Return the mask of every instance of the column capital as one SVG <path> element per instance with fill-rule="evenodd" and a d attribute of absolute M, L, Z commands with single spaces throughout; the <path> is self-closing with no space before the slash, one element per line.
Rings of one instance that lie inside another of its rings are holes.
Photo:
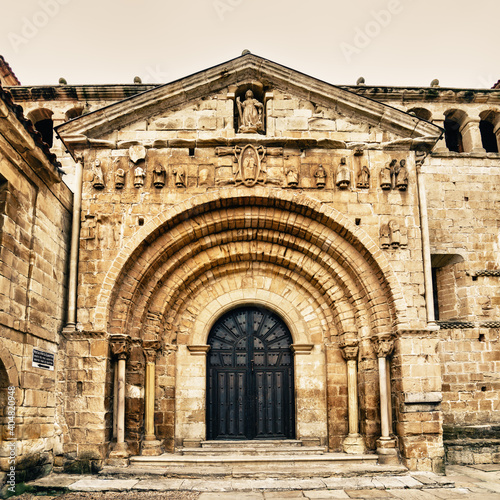
<path fill-rule="evenodd" d="M 358 342 L 356 341 L 345 341 L 347 342 L 342 342 L 340 345 L 341 351 L 343 356 L 346 361 L 355 360 L 357 360 L 359 349 Z"/>
<path fill-rule="evenodd" d="M 155 362 L 158 351 L 161 350 L 162 346 L 161 342 L 157 340 L 143 340 L 142 344 L 143 350 L 144 355 L 147 363 Z"/>
<path fill-rule="evenodd" d="M 109 340 L 111 348 L 112 355 L 120 359 L 125 359 L 129 356 L 130 350 L 130 338 L 128 335 L 120 334 L 114 334 L 116 335 L 111 335 Z"/>
<path fill-rule="evenodd" d="M 371 339 L 375 349 L 378 358 L 384 358 L 390 355 L 394 348 L 394 339 L 392 334 L 380 334 L 375 336 Z"/>

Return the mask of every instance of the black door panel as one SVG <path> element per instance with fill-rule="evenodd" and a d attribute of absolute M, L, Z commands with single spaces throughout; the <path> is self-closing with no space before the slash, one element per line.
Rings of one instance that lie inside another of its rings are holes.
<path fill-rule="evenodd" d="M 237 308 L 224 315 L 213 327 L 208 341 L 211 348 L 208 354 L 207 367 L 207 439 L 265 439 L 294 438 L 293 359 L 290 347 L 292 341 L 290 333 L 283 321 L 276 315 L 262 308 L 254 307 Z"/>

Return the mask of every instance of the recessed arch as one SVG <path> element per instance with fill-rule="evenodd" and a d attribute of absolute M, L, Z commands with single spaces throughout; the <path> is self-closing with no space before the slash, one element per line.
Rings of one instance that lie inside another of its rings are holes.
<path fill-rule="evenodd" d="M 196 196 L 178 205 L 166 213 L 159 214 L 139 231 L 117 257 L 107 273 L 98 299 L 95 316 L 95 327 L 103 329 L 112 327 L 115 320 L 121 321 L 120 327 L 125 327 L 127 315 L 135 308 L 134 297 L 142 296 L 149 285 L 150 291 L 163 286 L 165 277 L 177 280 L 179 288 L 185 278 L 162 275 L 159 267 L 174 256 L 178 257 L 191 246 L 206 247 L 208 259 L 215 258 L 222 248 L 216 237 L 222 238 L 227 231 L 258 231 L 258 238 L 264 238 L 264 232 L 268 230 L 267 239 L 276 259 L 282 259 L 280 251 L 290 251 L 276 238 L 288 239 L 288 244 L 304 254 L 301 258 L 306 259 L 308 253 L 317 260 L 328 258 L 338 266 L 337 278 L 356 284 L 360 296 L 370 304 L 367 308 L 373 321 L 383 329 L 392 329 L 395 324 L 405 322 L 404 300 L 388 264 L 379 248 L 366 234 L 333 208 L 313 200 L 302 194 L 279 190 L 228 188 L 219 192 Z M 384 307 L 390 307 L 391 315 L 379 314 Z M 332 274 L 332 266 L 323 266 L 323 271 Z M 231 246 L 247 244 L 248 242 L 232 242 Z M 302 266 L 289 262 L 295 271 Z M 268 256 L 263 254 L 262 260 L 268 260 Z M 232 258 L 236 259 L 237 252 L 233 252 Z M 184 269 L 190 273 L 189 265 Z M 212 238 L 213 244 L 206 244 Z"/>
<path fill-rule="evenodd" d="M 423 119 L 427 121 L 431 121 L 432 116 L 432 112 L 429 110 L 425 108 L 419 107 L 415 107 L 408 110 L 408 114 L 412 114 L 419 118 Z"/>
<path fill-rule="evenodd" d="M 44 142 L 51 148 L 53 144 L 53 111 L 45 108 L 37 108 L 28 113 L 27 117 L 31 120 L 35 128 L 41 135 Z"/>

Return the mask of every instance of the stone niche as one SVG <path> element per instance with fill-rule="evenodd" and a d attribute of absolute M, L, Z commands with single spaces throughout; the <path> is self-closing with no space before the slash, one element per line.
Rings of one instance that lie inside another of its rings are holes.
<path fill-rule="evenodd" d="M 253 81 L 249 83 L 230 87 L 227 97 L 234 101 L 234 129 L 237 134 L 260 134 L 265 135 L 267 127 L 266 120 L 266 90 L 263 84 L 257 81 Z"/>

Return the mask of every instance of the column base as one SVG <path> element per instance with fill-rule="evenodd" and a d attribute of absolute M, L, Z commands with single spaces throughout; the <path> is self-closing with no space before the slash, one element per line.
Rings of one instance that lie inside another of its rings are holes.
<path fill-rule="evenodd" d="M 141 444 L 141 456 L 157 456 L 161 455 L 164 451 L 162 446 L 162 442 L 158 440 L 144 440 Z"/>
<path fill-rule="evenodd" d="M 129 452 L 127 442 L 122 443 L 115 443 L 112 448 L 112 450 L 109 454 L 109 458 L 105 460 L 106 465 L 115 466 L 129 466 L 129 459 L 130 454 Z"/>
<path fill-rule="evenodd" d="M 366 448 L 365 443 L 363 437 L 359 434 L 350 434 L 343 440 L 343 449 L 345 453 L 350 454 L 363 454 L 366 452 Z"/>
<path fill-rule="evenodd" d="M 399 465 L 400 463 L 398 452 L 396 445 L 396 440 L 391 438 L 379 438 L 376 443 L 377 444 L 377 448 L 376 452 L 378 456 L 378 463 L 382 465 Z"/>

